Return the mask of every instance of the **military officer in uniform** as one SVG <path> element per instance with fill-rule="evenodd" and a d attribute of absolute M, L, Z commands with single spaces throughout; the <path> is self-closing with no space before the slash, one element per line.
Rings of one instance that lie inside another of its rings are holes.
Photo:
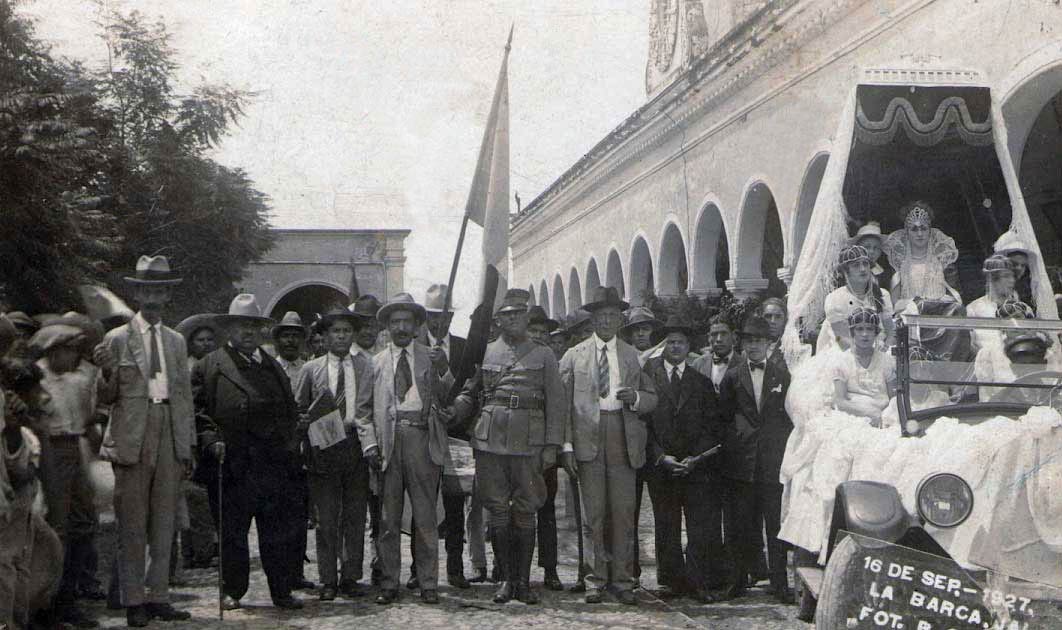
<path fill-rule="evenodd" d="M 467 418 L 480 409 L 471 434 L 476 463 L 478 491 L 490 516 L 491 540 L 496 560 L 501 570 L 502 582 L 494 596 L 494 602 L 503 603 L 513 598 L 528 604 L 537 603 L 538 597 L 529 587 L 531 561 L 534 551 L 536 514 L 546 501 L 547 493 L 542 471 L 555 465 L 558 450 L 563 441 L 567 417 L 567 404 L 556 358 L 548 347 L 531 341 L 527 336 L 529 292 L 510 288 L 495 316 L 501 327 L 501 336 L 487 347 L 480 372 L 467 384 L 455 402 L 456 418 Z"/>

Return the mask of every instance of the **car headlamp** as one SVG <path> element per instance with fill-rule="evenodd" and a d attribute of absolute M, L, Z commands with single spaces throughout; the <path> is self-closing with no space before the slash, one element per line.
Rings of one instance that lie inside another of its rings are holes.
<path fill-rule="evenodd" d="M 958 526 L 968 518 L 973 508 L 973 494 L 969 485 L 959 476 L 949 473 L 940 473 L 929 476 L 920 483 L 917 492 L 917 506 L 920 516 L 927 522 L 939 528 L 949 528 Z"/>

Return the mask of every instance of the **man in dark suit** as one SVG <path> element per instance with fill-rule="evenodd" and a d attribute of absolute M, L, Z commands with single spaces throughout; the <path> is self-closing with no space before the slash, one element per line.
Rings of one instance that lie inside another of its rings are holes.
<path fill-rule="evenodd" d="M 218 323 L 227 329 L 229 343 L 203 358 L 193 369 L 192 380 L 200 445 L 210 474 L 217 475 L 220 464 L 223 474 L 223 504 L 219 505 L 216 477 L 208 484 L 211 506 L 217 516 L 220 507 L 223 597 L 222 607 L 236 609 L 248 588 L 250 572 L 248 534 L 252 519 L 256 522 L 260 554 L 275 607 L 298 610 L 303 604 L 291 595 L 295 563 L 300 563 L 298 537 L 305 536 L 305 521 L 300 519 L 304 495 L 299 491 L 300 465 L 298 460 L 296 430 L 298 418 L 290 383 L 282 367 L 259 346 L 262 327 L 273 322 L 262 315 L 253 294 L 240 294 L 231 302 L 228 313 L 218 317 Z"/>
<path fill-rule="evenodd" d="M 663 355 L 648 360 L 644 369 L 653 379 L 658 396 L 657 407 L 648 416 L 647 462 L 644 469 L 654 513 L 658 582 L 664 589 L 664 595 L 691 594 L 707 604 L 716 601 L 709 589 L 722 584 L 720 558 L 722 554 L 721 517 L 722 502 L 718 452 L 725 432 L 714 389 L 706 377 L 687 364 L 693 326 L 683 318 L 673 316 L 653 335 L 654 345 L 664 340 Z M 686 520 L 687 546 L 684 561 L 681 539 L 683 514 Z"/>
<path fill-rule="evenodd" d="M 724 412 L 730 421 L 723 451 L 723 476 L 725 481 L 726 531 L 735 533 L 736 539 L 727 543 L 733 558 L 732 583 L 727 594 L 731 599 L 743 595 L 747 589 L 746 577 L 755 562 L 761 546 L 760 537 L 761 527 L 765 527 L 768 539 L 768 555 L 771 586 L 776 597 L 785 604 L 793 600 L 786 581 L 786 546 L 777 537 L 780 525 L 783 486 L 779 481 L 779 473 L 788 437 L 793 427 L 784 405 L 791 377 L 784 362 L 766 360 L 771 331 L 769 325 L 762 317 L 752 316 L 745 321 L 741 336 L 746 359 L 727 371 L 720 386 L 720 397 Z"/>
<path fill-rule="evenodd" d="M 362 318 L 341 307 L 324 314 L 320 323 L 328 351 L 326 355 L 311 360 L 300 369 L 295 386 L 295 399 L 300 417 L 299 431 L 309 479 L 309 489 L 319 520 L 316 535 L 317 564 L 322 586 L 319 597 L 323 601 L 333 601 L 340 592 L 348 598 L 365 594 L 358 582 L 363 572 L 364 533 L 369 489 L 369 468 L 362 456 L 354 418 L 372 416 L 373 363 L 361 353 L 351 354 L 350 348 Z M 333 444 L 323 444 L 311 437 L 314 422 L 328 423 L 335 420 L 337 415 L 343 426 L 342 439 Z M 341 564 L 341 572 L 337 575 L 337 559 Z"/>
<path fill-rule="evenodd" d="M 767 354 L 768 360 L 784 362 L 784 357 L 780 345 L 780 341 L 785 329 L 788 319 L 788 314 L 786 304 L 782 298 L 770 297 L 763 301 L 760 307 L 760 313 L 769 325 L 770 337 Z"/>
<path fill-rule="evenodd" d="M 722 315 L 716 315 L 710 320 L 708 337 L 709 341 L 708 351 L 692 363 L 692 367 L 705 376 L 711 381 L 714 391 L 718 394 L 720 385 L 727 370 L 738 365 L 743 359 L 742 353 L 736 349 L 736 341 L 734 332 L 729 322 Z"/>

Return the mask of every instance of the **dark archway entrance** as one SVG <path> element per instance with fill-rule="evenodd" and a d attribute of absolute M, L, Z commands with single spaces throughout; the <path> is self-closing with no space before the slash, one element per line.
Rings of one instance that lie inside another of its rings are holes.
<path fill-rule="evenodd" d="M 349 304 L 347 294 L 331 286 L 323 284 L 308 284 L 293 289 L 280 298 L 269 314 L 271 318 L 279 321 L 287 311 L 297 311 L 305 324 L 314 321 L 316 314 L 323 313 L 335 307 L 345 307 Z"/>

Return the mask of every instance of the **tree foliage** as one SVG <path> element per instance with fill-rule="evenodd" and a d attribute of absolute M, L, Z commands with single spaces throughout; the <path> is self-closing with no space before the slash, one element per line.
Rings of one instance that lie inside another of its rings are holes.
<path fill-rule="evenodd" d="M 0 0 L 0 167 L 0 205 L 9 231 L 0 250 L 0 278 L 10 305 L 36 311 L 77 307 L 73 286 L 81 282 L 102 282 L 123 293 L 121 278 L 142 254 L 166 255 L 187 281 L 177 293 L 171 318 L 219 308 L 231 297 L 245 267 L 270 247 L 268 197 L 256 190 L 245 172 L 216 163 L 209 154 L 241 118 L 254 93 L 208 82 L 182 91 L 172 39 L 162 22 L 148 22 L 141 14 L 104 10 L 99 28 L 109 53 L 108 67 L 91 73 L 77 64 L 56 60 L 47 47 L 34 36 L 32 23 L 20 15 L 14 0 Z"/>

